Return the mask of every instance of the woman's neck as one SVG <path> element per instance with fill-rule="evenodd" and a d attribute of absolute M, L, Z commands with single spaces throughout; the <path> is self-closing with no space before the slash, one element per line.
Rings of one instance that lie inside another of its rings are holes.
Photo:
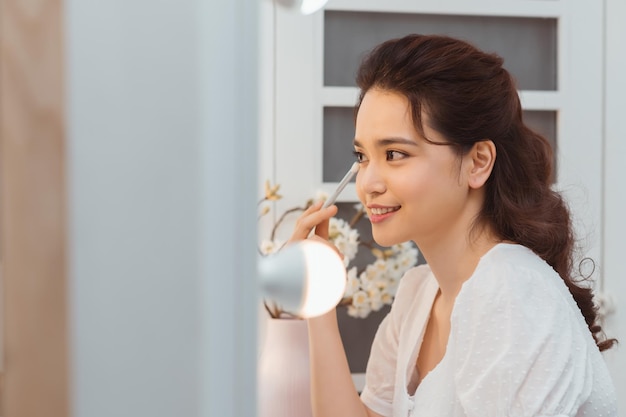
<path fill-rule="evenodd" d="M 479 232 L 471 235 L 472 239 L 465 235 L 461 238 L 439 239 L 432 245 L 418 246 L 439 284 L 442 300 L 446 304 L 453 304 L 464 282 L 471 277 L 482 256 L 500 242 L 489 228 L 484 228 Z"/>

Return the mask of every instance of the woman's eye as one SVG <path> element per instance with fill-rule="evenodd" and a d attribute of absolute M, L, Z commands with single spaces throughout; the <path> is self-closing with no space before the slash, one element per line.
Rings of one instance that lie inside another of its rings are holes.
<path fill-rule="evenodd" d="M 355 156 L 357 162 L 361 163 L 365 161 L 365 157 L 363 153 L 356 151 L 353 152 L 353 153 Z"/>
<path fill-rule="evenodd" d="M 398 151 L 388 150 L 390 151 L 386 151 L 386 156 L 387 160 L 397 160 L 401 159 L 406 156 L 404 153 Z"/>

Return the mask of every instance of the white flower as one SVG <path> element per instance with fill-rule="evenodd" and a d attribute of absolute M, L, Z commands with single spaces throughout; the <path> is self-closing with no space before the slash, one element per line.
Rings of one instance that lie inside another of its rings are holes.
<path fill-rule="evenodd" d="M 381 301 L 386 305 L 391 305 L 393 301 L 394 295 L 392 294 L 395 294 L 395 289 L 393 293 L 386 291 L 381 292 Z"/>
<path fill-rule="evenodd" d="M 357 277 L 357 268 L 352 266 L 347 272 L 347 280 L 346 289 L 343 297 L 352 297 L 356 292 L 360 290 L 360 281 Z"/>
<path fill-rule="evenodd" d="M 383 278 L 387 272 L 388 268 L 387 261 L 378 258 L 375 262 L 369 265 L 366 270 L 369 280 L 377 281 L 383 279 Z"/>
<path fill-rule="evenodd" d="M 343 298 L 349 301 L 348 314 L 353 317 L 364 318 L 372 312 L 380 310 L 383 306 L 392 304 L 396 292 L 401 278 L 405 272 L 416 264 L 418 259 L 418 251 L 410 241 L 383 250 L 377 249 L 371 250 L 377 259 L 366 266 L 364 270 L 357 277 L 354 267 L 349 270 L 348 287 Z M 337 224 L 337 229 L 343 230 L 343 236 L 346 232 L 343 224 Z M 346 243 L 338 237 L 337 242 L 342 245 Z"/>
<path fill-rule="evenodd" d="M 355 293 L 352 298 L 352 305 L 356 307 L 362 307 L 368 305 L 369 301 L 369 297 L 366 291 L 360 290 Z"/>
<path fill-rule="evenodd" d="M 397 278 L 390 277 L 387 282 L 387 286 L 384 290 L 393 295 L 394 294 L 396 293 L 399 285 L 400 279 L 395 279 Z"/>
<path fill-rule="evenodd" d="M 355 258 L 359 245 L 359 236 L 358 231 L 350 227 L 350 226 L 345 220 L 336 218 L 331 218 L 329 224 L 329 239 L 339 250 L 344 256 L 344 262 L 346 266 Z"/>
<path fill-rule="evenodd" d="M 395 246 L 391 248 L 394 252 L 394 256 L 402 267 L 407 268 L 407 269 L 411 267 L 417 262 L 418 254 L 418 250 L 410 243 L 406 242 Z"/>
<path fill-rule="evenodd" d="M 260 250 L 263 255 L 269 255 L 276 252 L 283 246 L 284 242 L 279 241 L 275 241 L 265 240 L 261 242 L 260 246 Z"/>
<path fill-rule="evenodd" d="M 368 292 L 371 309 L 374 311 L 378 311 L 383 307 L 384 303 L 383 303 L 381 295 L 382 295 L 381 291 L 377 289 L 375 289 Z"/>
<path fill-rule="evenodd" d="M 359 318 L 364 318 L 368 316 L 371 311 L 370 300 L 368 294 L 364 291 L 360 290 L 355 293 L 352 297 L 352 304 L 348 306 L 348 315 Z"/>
<path fill-rule="evenodd" d="M 347 311 L 348 315 L 349 315 L 356 318 L 365 318 L 370 314 L 371 310 L 369 306 L 369 305 L 358 306 L 358 307 L 353 305 L 349 305 Z"/>
<path fill-rule="evenodd" d="M 603 321 L 607 316 L 615 312 L 615 303 L 613 297 L 609 294 L 601 292 L 594 293 L 595 302 L 597 309 L 597 313 L 599 321 Z"/>

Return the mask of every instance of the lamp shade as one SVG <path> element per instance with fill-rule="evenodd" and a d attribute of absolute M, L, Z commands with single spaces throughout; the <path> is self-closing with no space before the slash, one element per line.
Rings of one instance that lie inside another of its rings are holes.
<path fill-rule="evenodd" d="M 311 240 L 305 240 L 286 247 L 276 254 L 270 255 L 259 260 L 259 274 L 261 291 L 264 298 L 271 300 L 276 303 L 285 311 L 303 317 L 313 317 L 326 313 L 336 306 L 343 296 L 346 285 L 346 269 L 339 255 L 330 247 L 323 243 Z"/>

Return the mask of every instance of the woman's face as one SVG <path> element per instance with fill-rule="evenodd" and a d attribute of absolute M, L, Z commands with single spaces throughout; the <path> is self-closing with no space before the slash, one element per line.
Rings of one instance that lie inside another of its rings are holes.
<path fill-rule="evenodd" d="M 465 157 L 459 157 L 452 146 L 435 145 L 425 140 L 414 127 L 407 98 L 398 93 L 377 89 L 370 89 L 364 97 L 357 116 L 354 145 L 357 158 L 361 163 L 356 182 L 356 187 L 359 198 L 365 207 L 371 222 L 374 239 L 381 245 L 387 246 L 411 240 L 415 241 L 419 246 L 440 240 L 447 235 L 459 237 L 458 233 L 463 233 L 467 227 L 469 191 L 463 166 L 467 162 Z M 428 126 L 428 114 L 422 114 L 424 133 L 433 142 L 448 142 L 442 135 Z"/>

